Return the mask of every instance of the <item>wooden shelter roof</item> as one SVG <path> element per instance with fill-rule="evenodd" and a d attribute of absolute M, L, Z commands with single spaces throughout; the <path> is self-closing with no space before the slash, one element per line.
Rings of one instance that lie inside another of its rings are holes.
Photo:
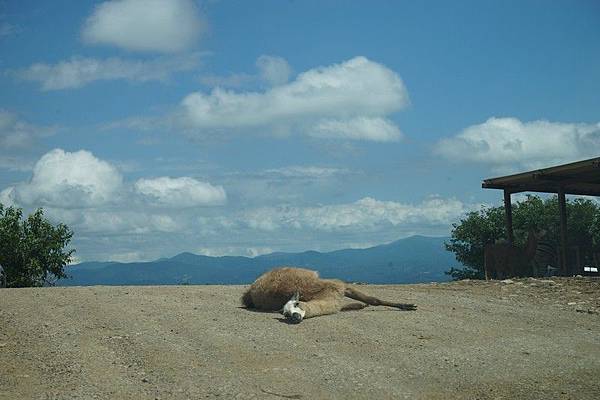
<path fill-rule="evenodd" d="M 489 179 L 485 179 L 482 184 L 482 188 L 489 189 L 502 189 L 510 193 L 515 193 L 527 191 L 536 192 L 559 193 L 561 187 L 565 194 L 585 195 L 600 196 L 600 157 L 590 159 L 511 175 Z"/>

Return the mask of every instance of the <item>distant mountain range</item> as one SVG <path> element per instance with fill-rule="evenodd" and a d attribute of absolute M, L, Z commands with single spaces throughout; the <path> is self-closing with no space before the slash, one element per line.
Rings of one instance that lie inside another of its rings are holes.
<path fill-rule="evenodd" d="M 181 284 L 249 284 L 265 271 L 278 266 L 295 266 L 318 270 L 323 278 L 336 278 L 350 282 L 360 282 L 378 284 L 413 283 L 439 281 L 449 281 L 449 276 L 443 273 L 453 267 L 460 267 L 453 254 L 444 249 L 444 242 L 448 238 L 413 236 L 390 243 L 364 249 L 346 249 L 323 253 L 315 251 L 309 251 L 298 253 L 286 253 L 278 252 L 250 258 L 233 256 L 213 257 L 186 253 L 182 253 L 171 258 L 147 262 L 124 263 L 114 262 L 87 262 L 67 267 L 66 272 L 71 278 L 58 281 L 59 286 L 108 285 L 158 285 Z"/>

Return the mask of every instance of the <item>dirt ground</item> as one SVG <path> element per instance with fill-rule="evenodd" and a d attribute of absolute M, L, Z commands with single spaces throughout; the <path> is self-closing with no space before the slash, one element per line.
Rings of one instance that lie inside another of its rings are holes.
<path fill-rule="evenodd" d="M 298 325 L 288 325 L 278 314 L 251 312 L 238 306 L 243 286 L 87 287 L 0 290 L 0 399 L 337 399 L 599 399 L 600 390 L 600 280 L 590 278 L 554 278 L 550 280 L 524 279 L 500 282 L 465 281 L 454 283 L 360 287 L 366 292 L 385 299 L 417 303 L 418 311 L 404 312 L 383 307 L 374 307 L 306 320 Z"/>

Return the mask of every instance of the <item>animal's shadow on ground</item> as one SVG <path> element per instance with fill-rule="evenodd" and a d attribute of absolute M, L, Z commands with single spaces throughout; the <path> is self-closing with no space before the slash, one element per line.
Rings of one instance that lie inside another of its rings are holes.
<path fill-rule="evenodd" d="M 244 306 L 239 306 L 236 308 L 244 310 L 251 312 L 260 313 L 275 313 L 275 311 L 268 311 L 260 310 L 252 308 L 248 308 Z"/>
<path fill-rule="evenodd" d="M 389 312 L 406 311 L 392 308 L 385 308 L 374 308 L 359 310 L 346 310 L 342 313 L 352 312 L 356 312 L 360 311 L 365 312 Z M 280 314 L 276 311 L 267 311 L 249 308 L 242 306 L 237 307 L 237 308 L 256 313 L 265 314 L 263 313 L 272 314 Z M 279 317 L 272 318 L 278 321 L 278 322 L 283 323 L 290 325 L 297 325 L 298 323 L 291 320 L 280 315 Z"/>
<path fill-rule="evenodd" d="M 279 314 L 278 312 L 274 311 L 267 311 L 249 308 L 242 306 L 237 307 L 237 308 L 256 313 L 266 314 L 264 313 L 271 314 Z M 292 325 L 297 324 L 282 316 L 281 316 L 274 318 L 274 319 L 282 323 L 284 323 Z"/>
<path fill-rule="evenodd" d="M 276 320 L 281 323 L 284 323 L 290 325 L 295 325 L 300 324 L 282 316 L 280 317 L 273 318 Z M 368 311 L 377 312 L 388 312 L 386 311 L 394 312 L 399 311 L 403 311 L 405 310 L 389 309 L 374 309 Z M 353 311 L 356 312 L 361 310 L 347 310 L 349 311 L 344 311 L 344 313 Z M 331 314 L 326 316 L 324 317 L 328 316 L 330 317 L 336 314 Z"/>
<path fill-rule="evenodd" d="M 274 319 L 281 323 L 284 323 L 290 325 L 298 325 L 298 322 L 294 322 L 291 320 L 284 317 L 278 317 Z"/>

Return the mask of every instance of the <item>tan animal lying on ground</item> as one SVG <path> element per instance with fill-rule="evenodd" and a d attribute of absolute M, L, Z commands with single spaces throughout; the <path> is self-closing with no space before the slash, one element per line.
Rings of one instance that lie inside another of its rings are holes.
<path fill-rule="evenodd" d="M 362 293 L 350 285 L 338 280 L 321 279 L 316 271 L 299 268 L 284 267 L 271 270 L 258 278 L 244 294 L 241 300 L 246 307 L 266 311 L 281 311 L 289 322 L 298 323 L 307 318 L 336 313 L 340 311 L 358 310 L 370 305 L 380 305 L 393 307 L 403 310 L 415 310 L 416 306 L 412 304 L 394 303 L 382 300 Z M 352 303 L 344 305 L 342 301 L 345 296 L 363 303 Z"/>

